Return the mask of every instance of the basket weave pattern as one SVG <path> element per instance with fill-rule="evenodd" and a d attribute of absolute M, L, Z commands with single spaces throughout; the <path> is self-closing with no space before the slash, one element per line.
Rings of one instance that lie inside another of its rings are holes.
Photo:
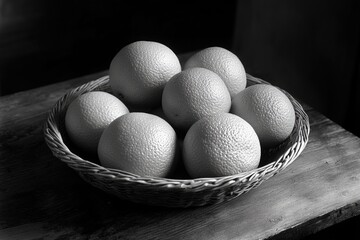
<path fill-rule="evenodd" d="M 267 164 L 251 171 L 234 175 L 223 177 L 191 179 L 175 179 L 143 177 L 119 170 L 105 168 L 91 161 L 84 159 L 72 152 L 64 142 L 64 115 L 69 104 L 78 96 L 84 93 L 97 90 L 111 92 L 108 75 L 96 80 L 89 82 L 66 93 L 55 105 L 50 111 L 44 127 L 44 133 L 45 141 L 55 157 L 59 159 L 77 172 L 87 182 L 94 186 L 123 199 L 144 204 L 171 207 L 181 207 L 200 206 L 219 203 L 233 199 L 244 193 L 258 186 L 263 182 L 281 171 L 294 161 L 304 149 L 308 141 L 310 129 L 308 117 L 300 104 L 289 94 L 282 90 L 288 96 L 294 107 L 296 116 L 295 126 L 289 138 L 280 146 L 273 150 L 276 154 L 276 158 Z M 248 85 L 252 85 L 261 83 L 270 84 L 265 81 L 247 74 Z"/>

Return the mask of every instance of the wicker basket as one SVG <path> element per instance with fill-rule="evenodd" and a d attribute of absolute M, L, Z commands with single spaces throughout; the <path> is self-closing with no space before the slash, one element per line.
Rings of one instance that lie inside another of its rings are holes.
<path fill-rule="evenodd" d="M 191 179 L 175 179 L 142 177 L 123 171 L 105 168 L 96 163 L 98 161 L 90 160 L 82 154 L 83 158 L 74 152 L 70 144 L 66 139 L 66 134 L 64 128 L 64 115 L 69 104 L 78 96 L 84 93 L 96 90 L 111 92 L 107 75 L 96 80 L 87 83 L 70 91 L 62 97 L 50 111 L 44 127 L 44 134 L 47 145 L 55 156 L 77 172 L 85 181 L 98 188 L 124 199 L 143 204 L 171 207 L 179 207 L 200 206 L 219 203 L 233 199 L 242 194 L 256 187 L 264 181 L 278 173 L 285 168 L 297 158 L 307 144 L 310 129 L 308 116 L 304 111 L 301 105 L 290 95 L 282 90 L 289 98 L 293 104 L 296 114 L 296 119 L 295 126 L 291 135 L 286 141 L 275 149 L 270 150 L 262 155 L 262 165 L 257 169 L 240 174 L 223 177 Z M 248 85 L 263 83 L 270 84 L 262 80 L 247 74 Z M 269 158 L 265 162 L 264 158 Z"/>

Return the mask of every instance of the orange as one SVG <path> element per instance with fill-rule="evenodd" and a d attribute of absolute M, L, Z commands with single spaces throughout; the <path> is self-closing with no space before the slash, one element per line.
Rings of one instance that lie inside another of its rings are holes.
<path fill-rule="evenodd" d="M 169 123 L 157 116 L 151 114 L 140 112 L 132 112 L 124 115 L 113 121 L 103 133 L 100 139 L 98 147 L 98 154 L 100 162 L 104 167 L 118 169 L 142 176 L 161 177 L 165 177 L 172 173 L 176 165 L 177 159 L 177 140 L 176 133 Z"/>
<path fill-rule="evenodd" d="M 206 68 L 218 74 L 222 79 L 225 83 L 230 93 L 231 97 L 235 96 L 235 95 L 246 87 L 247 80 L 246 77 L 246 73 L 243 65 L 239 58 L 233 53 L 225 48 L 217 47 L 210 47 L 200 51 L 196 53 L 188 59 L 184 65 L 184 69 L 195 67 L 201 67 Z"/>
<path fill-rule="evenodd" d="M 127 107 L 116 97 L 106 92 L 94 91 L 79 96 L 68 106 L 65 117 L 65 125 L 67 133 L 72 142 L 80 148 L 89 152 L 94 152 L 96 153 L 98 142 L 103 131 L 113 120 L 122 115 L 129 112 Z"/>
<path fill-rule="evenodd" d="M 250 123 L 258 135 L 262 146 L 266 148 L 269 147 L 273 147 L 284 141 L 292 132 L 295 122 L 295 113 L 294 108 L 288 97 L 280 90 L 277 87 L 266 84 L 258 84 L 249 87 L 236 95 L 233 99 L 231 112 L 243 118 Z"/>
<path fill-rule="evenodd" d="M 219 113 L 202 119 L 195 123 L 188 131 L 184 139 L 183 154 L 184 163 L 188 173 L 192 178 L 207 177 L 216 177 L 236 174 L 254 169 L 258 167 L 260 161 L 261 151 L 259 140 L 253 128 L 243 119 L 231 113 Z"/>
<path fill-rule="evenodd" d="M 162 99 L 162 107 L 165 115 L 171 124 L 177 128 L 182 129 L 187 129 L 195 122 L 203 117 L 211 115 L 220 112 L 229 112 L 231 105 L 231 98 L 226 86 L 220 77 L 210 70 L 203 68 L 190 68 L 177 74 L 169 80 L 164 89 Z"/>
<path fill-rule="evenodd" d="M 138 107 L 151 107 L 160 106 L 161 102 L 161 97 L 163 89 L 166 83 L 172 76 L 181 71 L 181 66 L 178 58 L 172 50 L 166 46 L 160 43 L 148 41 L 136 41 L 122 48 L 113 59 L 110 65 L 109 72 L 110 85 L 118 97 L 126 103 Z"/>

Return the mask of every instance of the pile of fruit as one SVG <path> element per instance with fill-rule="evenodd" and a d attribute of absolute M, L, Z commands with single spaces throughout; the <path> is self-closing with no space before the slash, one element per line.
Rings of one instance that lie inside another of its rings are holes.
<path fill-rule="evenodd" d="M 266 84 L 258 84 L 247 87 L 246 73 L 243 65 L 237 56 L 228 50 L 220 47 L 212 47 L 201 50 L 190 57 L 182 67 L 176 54 L 168 47 L 158 42 L 139 41 L 127 45 L 119 51 L 110 64 L 109 75 L 110 92 L 100 91 L 92 91 L 79 96 L 68 106 L 65 117 L 65 127 L 70 140 L 79 148 L 91 154 L 97 155 L 101 165 L 108 168 L 118 169 L 142 176 L 171 178 L 180 166 L 184 166 L 186 172 L 191 178 L 224 176 L 236 174 L 254 169 L 259 166 L 262 150 L 276 146 L 288 138 L 295 124 L 295 112 L 292 104 L 285 94 L 276 87 Z"/>

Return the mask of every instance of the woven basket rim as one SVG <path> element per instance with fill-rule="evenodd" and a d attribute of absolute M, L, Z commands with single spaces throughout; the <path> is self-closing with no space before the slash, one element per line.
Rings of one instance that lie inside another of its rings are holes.
<path fill-rule="evenodd" d="M 96 90 L 101 90 L 101 86 L 107 84 L 109 79 L 108 75 L 102 77 L 84 84 L 69 91 L 59 99 L 56 103 L 50 110 L 44 125 L 44 136 L 46 143 L 51 150 L 54 156 L 67 163 L 72 168 L 78 171 L 80 170 L 92 174 L 102 175 L 102 177 L 107 178 L 112 181 L 120 180 L 143 185 L 156 185 L 160 188 L 176 188 L 198 190 L 196 189 L 222 187 L 224 184 L 229 185 L 241 182 L 251 181 L 258 178 L 262 178 L 266 175 L 274 175 L 280 171 L 276 166 L 283 163 L 285 159 L 289 161 L 285 165 L 280 167 L 283 169 L 296 159 L 300 154 L 307 144 L 310 131 L 310 126 L 308 117 L 301 105 L 288 93 L 285 90 L 278 88 L 288 96 L 293 105 L 296 112 L 297 121 L 302 122 L 298 129 L 294 129 L 292 134 L 296 133 L 296 141 L 287 151 L 279 156 L 277 160 L 271 162 L 256 169 L 229 176 L 186 179 L 180 179 L 153 177 L 147 177 L 141 176 L 117 169 L 106 168 L 98 164 L 94 163 L 79 156 L 74 153 L 65 145 L 58 124 L 58 115 L 71 101 L 74 97 L 84 93 Z M 259 78 L 247 74 L 248 83 L 253 84 L 271 84 Z M 291 156 L 287 156 L 288 153 L 293 151 L 296 153 Z M 295 132 L 299 129 L 299 133 Z"/>

